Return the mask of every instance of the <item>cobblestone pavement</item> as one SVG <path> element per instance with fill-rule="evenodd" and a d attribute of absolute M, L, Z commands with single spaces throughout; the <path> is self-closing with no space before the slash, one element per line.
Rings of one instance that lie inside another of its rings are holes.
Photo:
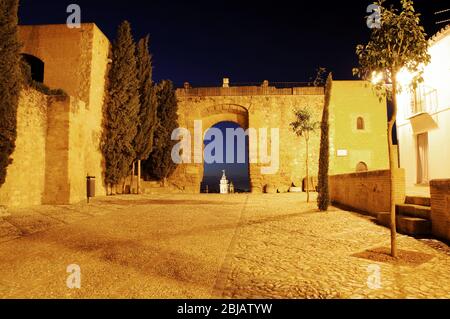
<path fill-rule="evenodd" d="M 375 224 L 367 217 L 333 208 L 324 214 L 316 211 L 314 203 L 306 204 L 303 194 L 275 194 L 271 195 L 171 195 L 121 196 L 95 199 L 90 205 L 46 206 L 13 210 L 12 215 L 0 221 L 0 298 L 250 298 L 450 298 L 450 255 L 448 246 L 437 241 L 416 239 L 398 235 L 398 248 L 408 255 L 414 252 L 421 258 L 410 263 L 378 262 L 356 256 L 370 249 L 390 246 L 389 231 Z M 72 263 L 81 267 L 81 289 L 67 289 L 67 267 Z"/>

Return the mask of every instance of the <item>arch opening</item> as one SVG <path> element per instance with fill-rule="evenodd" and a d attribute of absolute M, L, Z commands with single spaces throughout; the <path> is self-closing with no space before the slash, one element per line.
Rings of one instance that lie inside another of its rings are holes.
<path fill-rule="evenodd" d="M 233 184 L 234 192 L 239 193 L 250 192 L 249 145 L 249 139 L 245 132 L 245 128 L 235 122 L 229 121 L 221 121 L 212 126 L 205 132 L 204 145 L 203 177 L 201 185 L 201 193 L 220 193 L 220 181 L 224 170 L 230 186 Z"/>
<path fill-rule="evenodd" d="M 368 171 L 368 167 L 366 163 L 364 162 L 359 162 L 356 167 L 356 172 L 366 172 Z"/>
<path fill-rule="evenodd" d="M 362 117 L 358 117 L 357 120 L 357 130 L 365 130 L 365 125 L 364 118 Z"/>
<path fill-rule="evenodd" d="M 21 54 L 23 60 L 30 68 L 31 75 L 31 79 L 37 82 L 42 83 L 44 82 L 44 70 L 45 66 L 44 62 L 40 59 L 32 55 L 28 54 Z"/>

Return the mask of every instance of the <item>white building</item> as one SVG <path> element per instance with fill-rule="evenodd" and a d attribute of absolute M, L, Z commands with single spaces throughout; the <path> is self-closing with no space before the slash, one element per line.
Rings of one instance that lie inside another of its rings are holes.
<path fill-rule="evenodd" d="M 405 169 L 407 191 L 416 189 L 420 186 L 428 186 L 430 180 L 446 178 L 450 178 L 450 24 L 431 39 L 429 53 L 431 57 L 431 63 L 424 68 L 424 82 L 413 92 L 403 91 L 398 97 L 398 107 L 397 130 L 399 145 L 400 166 Z"/>

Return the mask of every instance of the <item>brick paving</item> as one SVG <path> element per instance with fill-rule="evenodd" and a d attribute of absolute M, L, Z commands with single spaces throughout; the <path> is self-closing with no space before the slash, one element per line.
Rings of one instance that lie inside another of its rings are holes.
<path fill-rule="evenodd" d="M 46 206 L 12 210 L 10 216 L 0 220 L 0 298 L 7 298 L 443 298 L 450 298 L 450 253 L 447 245 L 436 240 L 421 240 L 398 235 L 398 247 L 408 256 L 420 256 L 417 261 L 392 263 L 380 253 L 378 261 L 357 257 L 369 249 L 389 248 L 389 229 L 374 224 L 371 218 L 333 208 L 324 214 L 316 211 L 314 203 L 306 204 L 303 194 L 239 195 L 222 196 L 212 195 L 161 195 L 121 196 L 95 199 L 90 205 Z M 82 289 L 68 289 L 66 267 L 71 264 L 77 264 L 81 267 Z M 379 271 L 377 285 L 368 285 L 368 279 L 373 279 L 374 269 Z"/>

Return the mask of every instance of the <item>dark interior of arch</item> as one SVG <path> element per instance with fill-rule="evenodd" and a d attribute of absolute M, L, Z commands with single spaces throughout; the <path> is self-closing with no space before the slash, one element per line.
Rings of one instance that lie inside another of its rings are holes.
<path fill-rule="evenodd" d="M 223 137 L 223 163 L 213 163 L 211 164 L 204 162 L 204 171 L 203 180 L 201 186 L 201 192 L 216 193 L 220 193 L 220 188 L 219 184 L 222 176 L 222 170 L 225 170 L 228 180 L 233 183 L 236 192 L 250 192 L 249 163 L 249 157 L 248 153 L 249 147 L 248 135 L 246 138 L 245 145 L 245 163 L 237 163 L 237 149 L 239 146 L 237 142 L 237 138 L 235 138 L 234 142 L 226 139 L 226 129 L 230 128 L 234 129 L 242 127 L 235 122 L 225 121 L 216 124 L 212 127 L 221 130 Z M 226 144 L 234 143 L 234 163 L 226 163 Z M 213 141 L 204 141 L 205 146 Z"/>
<path fill-rule="evenodd" d="M 37 82 L 43 83 L 44 81 L 44 62 L 38 58 L 32 55 L 26 54 L 22 54 L 22 57 L 25 62 L 30 66 L 31 74 L 32 79 Z"/>

